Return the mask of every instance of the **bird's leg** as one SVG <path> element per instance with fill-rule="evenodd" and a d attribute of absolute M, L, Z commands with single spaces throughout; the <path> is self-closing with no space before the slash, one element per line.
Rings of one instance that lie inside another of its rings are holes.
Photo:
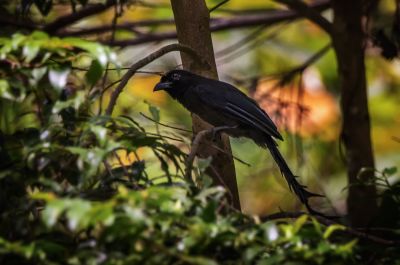
<path fill-rule="evenodd" d="M 215 141 L 216 139 L 217 134 L 221 134 L 222 132 L 234 129 L 235 129 L 239 126 L 221 126 L 217 127 L 214 127 L 212 130 L 212 141 Z"/>

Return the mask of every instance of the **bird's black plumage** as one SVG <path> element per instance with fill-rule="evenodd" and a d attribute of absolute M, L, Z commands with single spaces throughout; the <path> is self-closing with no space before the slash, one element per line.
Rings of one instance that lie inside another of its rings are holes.
<path fill-rule="evenodd" d="M 261 147 L 268 148 L 290 187 L 309 211 L 315 213 L 308 204 L 308 198 L 320 195 L 309 192 L 297 180 L 279 151 L 274 138 L 281 140 L 283 139 L 276 126 L 265 111 L 261 109 L 257 103 L 235 87 L 227 83 L 203 77 L 184 70 L 172 70 L 163 76 L 158 84 L 155 87 L 153 91 L 164 90 L 191 112 L 196 114 L 215 127 L 231 127 L 223 132 L 233 137 L 246 137 L 251 139 Z"/>

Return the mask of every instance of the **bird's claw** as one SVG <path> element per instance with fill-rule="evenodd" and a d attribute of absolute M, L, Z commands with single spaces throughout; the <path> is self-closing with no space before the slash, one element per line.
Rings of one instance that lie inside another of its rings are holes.
<path fill-rule="evenodd" d="M 216 141 L 217 137 L 217 135 L 221 134 L 224 131 L 234 128 L 235 127 L 227 126 L 221 126 L 217 127 L 213 127 L 211 131 L 212 137 L 211 139 L 213 142 Z"/>
<path fill-rule="evenodd" d="M 213 127 L 211 132 L 212 134 L 212 141 L 215 141 L 217 136 L 218 135 L 225 131 L 231 130 L 233 129 L 237 129 L 238 126 L 220 126 L 218 127 Z"/>
<path fill-rule="evenodd" d="M 216 129 L 219 127 L 215 127 L 212 129 L 211 140 L 213 142 L 215 142 L 217 138 L 217 133 L 218 135 L 220 131 Z"/>

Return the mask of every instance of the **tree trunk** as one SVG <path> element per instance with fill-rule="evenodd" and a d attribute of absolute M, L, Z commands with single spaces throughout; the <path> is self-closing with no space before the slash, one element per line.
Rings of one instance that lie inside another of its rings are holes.
<path fill-rule="evenodd" d="M 211 67 L 207 69 L 185 53 L 181 53 L 181 56 L 184 69 L 211 78 L 218 79 L 218 75 L 216 67 L 210 30 L 209 27 L 209 12 L 204 0 L 171 0 L 179 43 L 189 46 L 208 62 Z M 222 135 L 221 139 L 217 140 L 216 145 L 225 152 L 218 151 L 216 148 L 213 148 L 211 143 L 206 140 L 201 144 L 198 152 L 198 156 L 203 158 L 211 156 L 212 160 L 207 172 L 213 179 L 214 183 L 226 187 L 228 193 L 228 198 L 231 203 L 236 209 L 240 210 L 240 204 L 234 165 L 228 136 Z M 194 133 L 211 128 L 211 125 L 205 122 L 195 115 L 192 115 L 193 129 Z"/>
<path fill-rule="evenodd" d="M 354 226 L 367 226 L 377 211 L 376 192 L 375 184 L 373 186 L 373 171 L 370 170 L 362 172 L 363 168 L 374 169 L 374 162 L 370 130 L 370 120 L 368 108 L 368 102 L 364 60 L 365 42 L 365 36 L 362 25 L 363 13 L 363 0 L 354 0 L 350 2 L 345 0 L 333 0 L 332 4 L 334 15 L 332 38 L 333 44 L 337 58 L 341 96 L 341 105 L 343 120 L 341 136 L 346 152 L 347 171 L 349 184 L 347 203 L 348 213 L 350 223 Z"/>

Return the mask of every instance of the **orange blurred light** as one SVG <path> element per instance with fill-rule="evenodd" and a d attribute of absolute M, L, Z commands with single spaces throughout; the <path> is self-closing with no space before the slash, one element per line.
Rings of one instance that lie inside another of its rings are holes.
<path fill-rule="evenodd" d="M 332 94 L 327 91 L 321 81 L 318 73 L 314 70 L 308 70 L 303 74 L 302 87 L 296 82 L 280 87 L 276 86 L 276 80 L 261 81 L 258 85 L 254 97 L 263 109 L 268 113 L 280 129 L 286 129 L 292 133 L 299 134 L 304 137 L 318 136 L 326 140 L 332 140 L 337 138 L 340 130 L 340 114 L 338 105 Z"/>

